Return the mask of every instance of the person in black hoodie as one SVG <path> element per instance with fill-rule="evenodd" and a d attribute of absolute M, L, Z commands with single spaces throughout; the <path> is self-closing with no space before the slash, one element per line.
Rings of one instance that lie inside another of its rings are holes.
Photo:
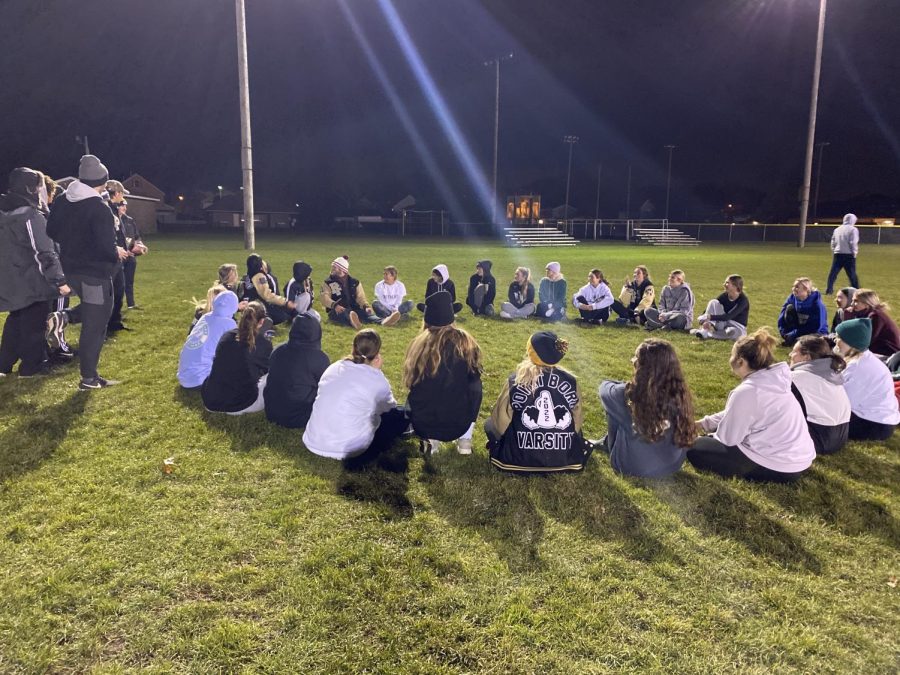
<path fill-rule="evenodd" d="M 284 287 L 284 297 L 289 301 L 294 303 L 295 308 L 292 312 L 292 317 L 308 313 L 316 319 L 321 320 L 320 314 L 311 308 L 314 295 L 311 277 L 312 267 L 303 261 L 296 261 L 293 265 L 293 275 L 291 279 Z"/>
<path fill-rule="evenodd" d="M 47 225 L 47 234 L 60 245 L 60 258 L 68 285 L 81 300 L 78 310 L 78 318 L 82 324 L 79 351 L 81 378 L 79 388 L 83 390 L 99 389 L 117 383 L 99 376 L 97 368 L 113 303 L 112 274 L 118 262 L 128 257 L 127 250 L 117 246 L 114 218 L 109 208 L 105 206 L 100 196 L 108 179 L 108 170 L 94 155 L 84 155 L 79 164 L 79 179 L 71 183 L 63 196 L 55 200 Z"/>
<path fill-rule="evenodd" d="M 455 285 L 450 276 L 447 265 L 443 264 L 439 264 L 432 269 L 432 273 L 426 285 L 425 298 L 437 292 L 442 290 L 446 291 L 450 294 L 452 303 L 456 303 L 456 296 Z"/>
<path fill-rule="evenodd" d="M 491 273 L 492 261 L 483 259 L 476 264 L 476 273 L 470 277 L 466 303 L 472 310 L 475 315 L 494 316 L 494 311 L 493 303 L 496 295 L 496 281 Z"/>
<path fill-rule="evenodd" d="M 472 434 L 482 399 L 482 354 L 479 346 L 472 336 L 454 325 L 455 313 L 461 310 L 461 305 L 453 303 L 448 291 L 438 291 L 427 298 L 425 303 L 417 306 L 424 314 L 424 329 L 411 343 L 407 349 L 403 371 L 404 384 L 409 390 L 407 405 L 413 429 L 422 439 L 429 439 L 431 453 L 439 449 L 441 441 L 457 440 L 457 449 L 460 454 L 471 454 Z"/>
<path fill-rule="evenodd" d="M 294 309 L 294 303 L 288 299 L 277 294 L 278 287 L 277 282 L 271 275 L 265 262 L 258 254 L 251 254 L 246 261 L 247 273 L 241 281 L 239 300 L 248 302 L 259 301 L 264 305 L 268 316 L 275 325 L 288 321 L 290 317 L 289 312 Z"/>
<path fill-rule="evenodd" d="M 610 308 L 619 315 L 616 324 L 622 324 L 635 323 L 643 325 L 645 321 L 645 310 L 657 307 L 655 300 L 655 290 L 652 282 L 649 277 L 649 272 L 646 266 L 640 264 L 634 269 L 632 280 L 625 279 L 619 298 L 613 302 Z"/>
<path fill-rule="evenodd" d="M 288 428 L 304 428 L 309 420 L 317 393 L 319 380 L 330 364 L 329 358 L 321 349 L 322 328 L 317 318 L 308 313 L 299 315 L 293 320 L 288 341 L 274 350 L 271 356 L 269 373 L 264 392 L 266 418 L 270 421 Z"/>
<path fill-rule="evenodd" d="M 133 253 L 129 250 L 125 234 L 120 217 L 120 207 L 124 203 L 125 189 L 121 182 L 114 180 L 108 180 L 106 184 L 106 196 L 108 205 L 113 215 L 117 246 L 127 252 L 127 257 L 118 263 L 112 274 L 113 290 L 113 307 L 107 328 L 108 333 L 124 330 L 129 330 L 122 321 L 122 310 L 126 292 L 125 263 L 129 258 L 133 258 Z"/>

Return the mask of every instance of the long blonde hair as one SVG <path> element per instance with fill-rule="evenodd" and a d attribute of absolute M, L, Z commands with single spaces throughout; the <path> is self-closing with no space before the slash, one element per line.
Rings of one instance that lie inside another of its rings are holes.
<path fill-rule="evenodd" d="M 531 273 L 529 268 L 522 266 L 518 266 L 515 271 L 517 273 L 521 273 L 524 277 L 523 283 L 519 284 L 521 293 L 524 295 L 527 291 L 528 286 L 531 280 Z"/>
<path fill-rule="evenodd" d="M 889 311 L 890 309 L 889 305 L 881 301 L 876 291 L 864 288 L 856 289 L 856 292 L 851 300 L 855 301 L 859 300 L 869 308 L 874 311 L 880 309 L 884 311 Z"/>
<path fill-rule="evenodd" d="M 515 375 L 514 381 L 516 385 L 528 390 L 530 392 L 534 391 L 537 381 L 543 372 L 551 369 L 550 367 L 540 366 L 532 362 L 526 354 L 526 358 L 517 365 Z"/>
<path fill-rule="evenodd" d="M 480 373 L 482 369 L 482 355 L 479 345 L 469 333 L 452 325 L 437 327 L 427 327 L 410 343 L 406 353 L 403 370 L 403 380 L 406 387 L 411 388 L 427 378 L 435 377 L 441 364 L 444 349 L 448 345 L 453 348 L 455 356 L 465 361 L 469 373 Z"/>

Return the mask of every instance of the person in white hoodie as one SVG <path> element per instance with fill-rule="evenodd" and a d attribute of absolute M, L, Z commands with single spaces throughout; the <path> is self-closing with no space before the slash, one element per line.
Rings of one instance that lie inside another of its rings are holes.
<path fill-rule="evenodd" d="M 443 290 L 450 293 L 452 302 L 456 303 L 456 296 L 455 285 L 450 276 L 448 268 L 445 264 L 438 264 L 432 270 L 432 274 L 427 283 L 425 294 L 425 299 L 438 292 Z"/>
<path fill-rule="evenodd" d="M 834 230 L 831 240 L 831 248 L 833 252 L 833 260 L 831 269 L 828 276 L 826 294 L 830 295 L 833 291 L 834 282 L 842 269 L 846 271 L 851 286 L 858 289 L 860 286 L 856 271 L 856 262 L 859 246 L 859 231 L 856 226 L 857 216 L 851 213 L 844 215 L 842 224 Z"/>
<path fill-rule="evenodd" d="M 852 412 L 849 427 L 849 439 L 856 440 L 883 441 L 889 439 L 900 422 L 900 412 L 894 390 L 891 373 L 886 364 L 868 349 L 872 332 L 872 321 L 867 318 L 845 320 L 836 327 L 835 352 L 847 360 L 847 367 L 844 373 L 844 386 L 850 402 Z"/>
<path fill-rule="evenodd" d="M 590 271 L 587 284 L 580 289 L 573 295 L 572 304 L 579 312 L 582 320 L 589 325 L 599 325 L 604 323 L 609 319 L 610 308 L 614 301 L 613 295 L 601 270 L 595 268 Z"/>
<path fill-rule="evenodd" d="M 710 435 L 701 436 L 687 453 L 687 459 L 698 470 L 710 471 L 726 477 L 739 477 L 751 480 L 785 483 L 795 481 L 810 467 L 815 457 L 815 448 L 801 407 L 792 393 L 790 371 L 787 363 L 775 361 L 774 352 L 777 341 L 764 327 L 748 336 L 741 336 L 733 346 L 730 362 L 732 370 L 741 381 L 729 396 L 724 410 L 698 420 L 699 429 Z"/>
<path fill-rule="evenodd" d="M 303 435 L 303 443 L 310 452 L 328 458 L 343 460 L 367 453 L 373 456 L 390 448 L 407 427 L 409 423 L 405 413 L 397 404 L 388 381 L 382 372 L 381 339 L 373 329 L 363 329 L 355 335 L 351 355 L 334 363 L 326 369 L 318 384 L 318 390 L 311 414 Z"/>
<path fill-rule="evenodd" d="M 793 392 L 805 414 L 810 434 L 813 440 L 817 454 L 833 454 L 842 448 L 847 441 L 851 411 L 851 405 L 845 390 L 842 372 L 846 367 L 846 363 L 842 357 L 834 353 L 828 339 L 819 335 L 804 335 L 794 343 L 789 360 L 793 385 Z"/>

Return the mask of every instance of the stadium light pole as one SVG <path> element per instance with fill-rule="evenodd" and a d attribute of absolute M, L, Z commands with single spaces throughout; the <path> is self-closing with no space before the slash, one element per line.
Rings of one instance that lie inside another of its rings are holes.
<path fill-rule="evenodd" d="M 670 195 L 671 179 L 673 156 L 673 151 L 678 146 L 672 145 L 667 145 L 663 147 L 668 150 L 668 161 L 667 180 L 666 195 L 665 218 L 667 222 L 669 218 Z"/>
<path fill-rule="evenodd" d="M 813 218 L 814 222 L 818 223 L 818 211 L 819 193 L 821 177 L 824 148 L 831 144 L 828 142 L 821 142 L 815 145 L 818 150 L 818 158 L 816 174 L 816 183 L 814 199 L 813 214 Z"/>
<path fill-rule="evenodd" d="M 497 223 L 498 189 L 498 166 L 499 144 L 499 129 L 500 117 L 499 113 L 500 103 L 500 66 L 502 61 L 513 59 L 514 54 L 510 53 L 507 55 L 499 56 L 484 63 L 485 66 L 495 66 L 495 96 L 494 119 L 493 156 L 492 188 L 493 194 L 491 221 L 492 225 Z"/>
<path fill-rule="evenodd" d="M 820 79 L 827 0 L 820 0 L 818 26 L 811 95 L 807 141 L 804 169 L 804 176 L 801 197 L 801 205 L 798 238 L 798 247 L 803 248 L 805 244 L 810 192 L 816 122 L 819 85 Z"/>
<path fill-rule="evenodd" d="M 243 178 L 244 230 L 244 245 L 246 250 L 255 250 L 255 225 L 251 136 L 249 90 L 245 4 L 244 0 L 235 0 L 238 56 L 240 113 L 241 117 L 241 158 Z"/>
<path fill-rule="evenodd" d="M 568 220 L 569 210 L 570 185 L 573 153 L 574 144 L 578 142 L 579 137 L 574 135 L 567 135 L 563 137 L 563 141 L 569 145 L 567 178 L 566 185 L 565 208 L 565 216 L 564 220 Z"/>

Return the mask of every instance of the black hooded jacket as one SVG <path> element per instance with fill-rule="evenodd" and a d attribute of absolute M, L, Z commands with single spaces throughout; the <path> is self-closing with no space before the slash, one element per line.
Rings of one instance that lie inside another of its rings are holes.
<path fill-rule="evenodd" d="M 477 315 L 483 308 L 476 308 L 474 297 L 474 293 L 477 286 L 481 284 L 485 284 L 489 287 L 484 296 L 483 305 L 493 304 L 496 296 L 496 279 L 491 275 L 492 262 L 489 260 L 478 261 L 477 266 L 482 268 L 484 275 L 480 276 L 476 273 L 470 277 L 466 303 Z"/>
<path fill-rule="evenodd" d="M 60 260 L 66 274 L 74 274 L 103 279 L 110 278 L 119 261 L 116 245 L 116 233 L 114 216 L 94 189 L 78 181 L 71 183 L 64 194 L 55 199 L 47 224 L 47 235 L 60 246 Z"/>
<path fill-rule="evenodd" d="M 284 297 L 288 300 L 296 303 L 298 297 L 304 293 L 309 293 L 311 300 L 313 296 L 312 283 L 310 277 L 312 270 L 311 266 L 303 261 L 298 261 L 293 264 L 293 278 L 284 286 Z"/>
<path fill-rule="evenodd" d="M 269 421 L 290 428 L 304 428 L 308 422 L 317 393 L 318 382 L 330 363 L 328 356 L 321 349 L 322 330 L 319 321 L 309 314 L 301 314 L 293 321 L 287 342 L 275 349 L 271 356 L 269 373 L 264 394 L 266 415 Z"/>
<path fill-rule="evenodd" d="M 256 275 L 261 273 L 265 274 L 267 283 L 272 293 L 277 293 L 277 286 L 273 278 L 265 272 L 262 258 L 257 254 L 251 254 L 246 260 L 247 274 L 241 279 L 238 296 L 241 301 L 257 301 L 264 302 L 253 283 L 253 279 Z"/>

